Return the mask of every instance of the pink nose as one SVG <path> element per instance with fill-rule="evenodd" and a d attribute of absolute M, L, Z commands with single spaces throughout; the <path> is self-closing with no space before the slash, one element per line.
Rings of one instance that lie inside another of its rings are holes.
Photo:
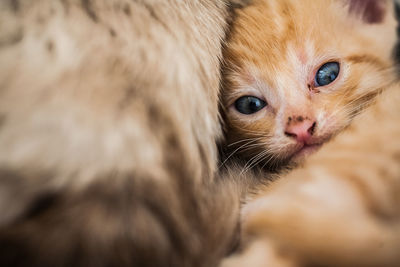
<path fill-rule="evenodd" d="M 285 131 L 285 133 L 287 136 L 295 138 L 298 142 L 306 143 L 311 137 L 313 134 L 316 123 L 313 121 L 307 120 L 303 120 L 303 121 L 295 123 L 288 125 Z"/>

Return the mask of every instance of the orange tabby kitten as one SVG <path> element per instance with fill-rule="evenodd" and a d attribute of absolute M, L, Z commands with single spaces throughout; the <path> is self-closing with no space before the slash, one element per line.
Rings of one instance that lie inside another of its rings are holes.
<path fill-rule="evenodd" d="M 342 98 L 336 99 L 339 106 L 354 90 L 363 92 L 363 85 L 374 84 L 381 94 L 375 98 L 375 103 L 362 114 L 344 131 L 317 153 L 308 158 L 304 166 L 283 177 L 275 182 L 260 188 L 251 201 L 245 205 L 242 214 L 242 253 L 225 261 L 223 267 L 258 266 L 399 266 L 400 262 L 400 163 L 400 105 L 400 84 L 387 85 L 394 79 L 389 73 L 380 71 L 372 62 L 352 62 L 347 66 L 349 74 L 348 79 L 358 79 L 360 86 L 343 94 Z M 387 1 L 348 1 L 349 16 L 355 14 L 358 21 L 356 29 L 352 23 L 342 31 L 355 30 L 351 36 L 344 36 L 339 40 L 350 47 L 357 45 L 357 38 L 369 35 L 369 42 L 359 46 L 359 50 L 391 65 L 390 54 L 394 41 L 395 24 L 391 15 L 391 3 Z M 348 14 L 337 5 L 339 1 L 302 1 L 303 7 L 294 1 L 265 1 L 276 7 L 287 4 L 287 12 L 276 13 L 256 18 L 262 21 L 282 21 L 289 15 L 297 19 L 296 29 L 311 29 L 300 25 L 303 19 L 311 17 L 317 9 L 321 14 L 314 19 L 317 25 L 327 25 L 334 28 L 336 23 L 340 23 L 340 13 L 344 18 Z M 249 19 L 246 15 L 255 10 L 250 7 L 241 13 L 245 20 L 238 19 L 236 27 L 243 30 Z M 256 6 L 260 10 L 268 5 L 256 0 Z M 357 97 L 352 100 L 362 104 L 367 99 Z M 377 44 L 383 45 L 379 51 L 369 50 Z M 233 119 L 233 115 L 228 115 L 234 122 L 244 124 L 245 120 Z M 339 17 L 329 22 L 330 12 Z M 269 58 L 277 58 L 280 54 L 274 54 L 272 50 Z M 306 138 L 313 139 L 315 128 Z M 321 86 L 317 94 L 323 94 L 325 87 Z M 382 76 L 389 83 L 383 83 L 378 74 Z M 340 81 L 340 73 L 332 82 Z M 373 32 L 380 27 L 381 35 Z M 258 109 L 259 105 L 253 105 L 247 107 Z M 357 105 L 351 105 L 350 112 L 354 108 L 358 109 Z M 277 72 L 277 81 L 283 75 Z M 296 39 L 307 34 L 297 34 Z M 349 106 L 343 105 L 340 112 Z M 233 109 L 241 105 L 228 106 Z M 318 38 L 315 31 L 312 38 Z M 286 44 L 282 41 L 275 46 Z M 303 139 L 303 147 L 308 144 Z M 347 38 L 353 41 L 346 44 Z M 285 125 L 289 130 L 292 125 Z"/>
<path fill-rule="evenodd" d="M 255 267 L 308 266 L 377 266 L 391 266 L 395 267 L 400 265 L 400 98 L 400 83 L 385 91 L 367 111 L 359 116 L 349 128 L 325 146 L 317 153 L 308 158 L 305 166 L 294 171 L 266 187 L 260 188 L 254 199 L 244 206 L 242 214 L 242 243 L 243 253 L 226 260 L 222 266 L 227 267 L 251 266 Z"/>
<path fill-rule="evenodd" d="M 258 164 L 272 169 L 290 162 L 298 162 L 307 155 L 313 152 L 347 126 L 355 115 L 368 105 L 376 95 L 393 81 L 391 49 L 395 39 L 395 20 L 392 15 L 392 8 L 388 1 L 328 0 L 254 0 L 252 5 L 238 12 L 225 53 L 225 84 L 222 98 L 227 140 L 227 157 L 238 156 L 247 160 L 246 169 Z"/>

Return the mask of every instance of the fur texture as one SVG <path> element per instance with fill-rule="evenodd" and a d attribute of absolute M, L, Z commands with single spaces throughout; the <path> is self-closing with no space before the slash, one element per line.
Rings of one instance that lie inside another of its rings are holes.
<path fill-rule="evenodd" d="M 312 266 L 399 266 L 400 260 L 398 252 L 400 248 L 400 200 L 399 196 L 400 186 L 400 129 L 399 125 L 400 109 L 398 104 L 400 100 L 400 83 L 388 86 L 374 98 L 374 103 L 358 116 L 349 126 L 318 152 L 308 158 L 303 166 L 264 186 L 259 186 L 242 210 L 242 240 L 240 253 L 226 260 L 221 266 L 227 267 L 252 266 L 256 267 L 271 266 L 281 267 Z M 391 35 L 384 38 L 387 46 L 386 51 L 380 50 L 378 54 L 389 56 L 393 44 L 394 30 L 393 25 L 388 28 Z M 367 9 L 353 6 L 349 10 L 370 25 L 370 17 L 359 12 Z M 252 180 L 262 179 L 262 173 L 251 172 L 242 177 Z M 378 35 L 371 35 L 371 41 L 368 45 L 373 45 Z M 315 1 L 306 7 L 314 10 L 311 4 L 317 5 L 323 1 Z M 354 5 L 359 5 L 361 1 L 354 1 Z M 368 75 L 359 79 L 375 77 Z M 300 25 L 302 20 L 296 20 Z M 283 18 L 288 14 L 282 13 Z M 361 46 L 360 51 L 366 47 Z"/>
<path fill-rule="evenodd" d="M 232 233 L 236 226 L 237 205 L 236 196 L 229 189 L 222 189 L 213 181 L 217 156 L 215 141 L 221 134 L 218 118 L 218 98 L 220 71 L 221 44 L 224 39 L 230 8 L 242 1 L 225 1 L 81 0 L 0 0 L 0 262 L 0 266 L 213 266 L 228 249 Z"/>
<path fill-rule="evenodd" d="M 400 85 L 395 85 L 379 96 L 376 103 L 356 119 L 349 128 L 307 160 L 305 166 L 294 171 L 266 187 L 262 187 L 250 202 L 243 209 L 242 235 L 244 252 L 224 262 L 223 267 L 242 266 L 392 266 L 398 266 L 400 261 L 400 209 L 400 145 L 399 141 L 400 131 L 399 123 L 400 113 L 399 103 L 400 99 Z"/>
<path fill-rule="evenodd" d="M 222 96 L 223 110 L 226 127 L 226 158 L 237 157 L 244 158 L 247 162 L 245 170 L 258 165 L 273 169 L 291 162 L 299 162 L 349 125 L 351 121 L 362 109 L 370 104 L 376 95 L 388 86 L 394 79 L 392 51 L 396 38 L 396 23 L 391 1 L 367 1 L 315 0 L 303 1 L 287 0 L 281 1 L 255 0 L 251 5 L 239 11 L 233 27 L 225 53 L 224 73 L 226 77 Z M 320 87 L 316 80 L 316 74 L 323 65 L 334 61 L 341 67 L 337 78 L 329 84 Z M 237 104 L 240 99 L 248 96 L 257 98 L 265 102 L 266 106 L 257 112 L 250 114 L 244 114 L 238 111 Z M 307 126 L 304 139 L 298 133 L 302 126 Z"/>

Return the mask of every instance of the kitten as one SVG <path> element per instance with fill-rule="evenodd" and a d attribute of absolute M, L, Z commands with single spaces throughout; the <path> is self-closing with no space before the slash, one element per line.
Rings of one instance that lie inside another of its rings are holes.
<path fill-rule="evenodd" d="M 350 127 L 316 153 L 308 158 L 304 166 L 284 176 L 267 186 L 259 188 L 259 192 L 254 196 L 254 200 L 245 205 L 242 212 L 242 244 L 243 252 L 226 260 L 221 266 L 226 267 L 252 266 L 256 267 L 267 266 L 281 267 L 286 266 L 391 266 L 395 267 L 400 265 L 400 107 L 400 83 L 386 90 L 378 97 L 377 102 L 354 120 Z"/>
<path fill-rule="evenodd" d="M 215 141 L 221 134 L 218 118 L 218 101 L 220 70 L 221 46 L 230 17 L 229 10 L 241 1 L 141 0 L 17 0 L 7 0 L 0 3 L 0 266 L 213 266 L 229 248 L 232 233 L 236 226 L 238 204 L 236 196 L 229 189 L 221 188 L 214 180 L 217 156 Z"/>
<path fill-rule="evenodd" d="M 221 266 L 225 267 L 254 266 L 273 266 L 399 266 L 400 260 L 400 197 L 400 144 L 399 140 L 400 132 L 400 84 L 394 84 L 385 89 L 376 97 L 373 105 L 367 109 L 340 134 L 317 153 L 308 158 L 304 166 L 265 186 L 260 186 L 242 212 L 242 252 L 226 260 Z M 355 4 L 366 4 L 364 12 L 360 14 L 365 23 L 370 23 L 372 17 L 368 14 L 381 4 L 387 4 L 390 11 L 390 2 L 372 1 L 354 1 L 350 6 L 350 15 L 354 12 Z M 394 41 L 390 35 L 384 38 L 388 42 L 386 51 L 379 51 L 383 55 L 388 56 Z M 261 172 L 255 177 L 247 178 L 260 179 Z M 340 12 L 329 7 L 330 12 Z M 322 2 L 315 1 L 313 5 L 317 5 Z M 393 26 L 390 31 L 395 36 Z M 312 5 L 306 7 L 313 10 Z M 280 15 L 286 17 L 287 12 Z M 391 13 L 387 11 L 386 16 Z"/>
<path fill-rule="evenodd" d="M 393 81 L 392 47 L 395 40 L 395 19 L 391 16 L 392 8 L 388 1 L 328 0 L 309 0 L 305 1 L 287 0 L 254 0 L 252 4 L 245 9 L 239 10 L 226 48 L 224 70 L 225 78 L 222 96 L 222 107 L 226 134 L 225 161 L 232 157 L 246 160 L 245 170 L 257 165 L 272 170 L 290 163 L 298 163 L 349 125 L 354 116 L 371 103 L 374 97 Z"/>

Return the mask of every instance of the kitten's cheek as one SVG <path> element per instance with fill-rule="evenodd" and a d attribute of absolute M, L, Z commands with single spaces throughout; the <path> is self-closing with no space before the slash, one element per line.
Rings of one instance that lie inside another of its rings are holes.
<path fill-rule="evenodd" d="M 335 120 L 327 127 L 322 136 L 324 139 L 322 140 L 326 143 L 327 142 L 342 131 L 342 130 L 346 128 L 350 125 L 351 119 L 346 117 L 342 118 L 344 119 L 339 120 Z"/>
<path fill-rule="evenodd" d="M 325 115 L 320 117 L 319 120 L 320 121 L 319 126 L 316 130 L 315 134 L 314 135 L 314 139 L 315 143 L 323 143 L 327 141 L 341 129 L 343 128 L 341 123 L 338 122 L 342 121 L 346 121 L 346 119 L 345 118 L 341 118 L 337 115 L 341 115 L 339 114 L 338 114 L 334 116 L 333 115 L 329 116 Z M 333 111 L 329 114 L 333 114 L 338 112 Z"/>

